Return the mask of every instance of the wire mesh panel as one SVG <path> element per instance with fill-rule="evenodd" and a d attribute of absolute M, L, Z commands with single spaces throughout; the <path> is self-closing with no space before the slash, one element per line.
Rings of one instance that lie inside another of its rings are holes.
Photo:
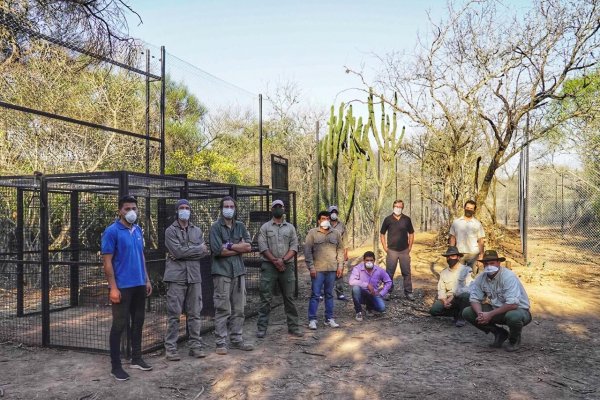
<path fill-rule="evenodd" d="M 157 176 L 125 172 L 104 172 L 100 173 L 48 175 L 40 178 L 0 178 L 0 229 L 2 233 L 0 242 L 0 338 L 28 343 L 105 352 L 109 350 L 108 338 L 112 322 L 112 314 L 100 251 L 101 234 L 118 216 L 117 199 L 125 193 L 138 198 L 138 222 L 144 233 L 146 266 L 153 285 L 153 294 L 147 299 L 142 348 L 146 352 L 162 346 L 167 323 L 166 302 L 166 286 L 162 279 L 165 267 L 165 230 L 175 219 L 175 206 L 179 198 L 189 198 L 192 210 L 192 222 L 201 228 L 207 243 L 210 226 L 220 216 L 220 200 L 230 194 L 238 203 L 238 218 L 247 226 L 252 240 L 253 252 L 244 256 L 247 272 L 248 297 L 246 315 L 255 314 L 258 308 L 258 286 L 261 262 L 257 250 L 257 235 L 261 225 L 269 219 L 270 202 L 277 197 L 285 202 L 289 218 L 293 221 L 294 197 L 290 192 L 188 180 L 181 177 Z M 214 307 L 210 257 L 205 257 L 201 262 L 203 296 L 202 327 L 205 332 L 213 329 Z M 185 315 L 180 323 L 180 338 L 186 335 Z"/>
<path fill-rule="evenodd" d="M 39 256 L 40 237 L 39 218 L 40 205 L 38 192 L 34 190 L 39 186 L 37 180 L 30 178 L 14 178 L 0 181 L 0 334 L 0 340 L 11 340 L 32 345 L 41 345 L 41 264 Z"/>

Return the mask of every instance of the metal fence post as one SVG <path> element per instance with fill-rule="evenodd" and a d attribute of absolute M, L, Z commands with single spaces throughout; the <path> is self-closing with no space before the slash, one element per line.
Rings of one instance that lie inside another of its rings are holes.
<path fill-rule="evenodd" d="M 50 297 L 49 266 L 49 254 L 48 250 L 49 244 L 49 223 L 48 219 L 49 215 L 48 204 L 48 191 L 46 179 L 42 176 L 40 179 L 40 258 L 41 277 L 42 323 L 42 346 L 50 346 Z"/>
<path fill-rule="evenodd" d="M 17 261 L 24 261 L 24 218 L 23 195 L 23 191 L 21 188 L 17 188 L 16 193 L 17 211 L 16 228 L 15 230 L 17 250 Z M 16 284 L 17 288 L 17 316 L 21 318 L 24 314 L 24 264 L 17 262 L 17 280 Z"/>
<path fill-rule="evenodd" d="M 71 252 L 70 257 L 71 262 L 73 262 L 70 266 L 70 307 L 79 306 L 79 264 L 77 264 L 80 255 L 79 242 L 79 191 L 73 191 L 70 195 L 70 248 Z"/>

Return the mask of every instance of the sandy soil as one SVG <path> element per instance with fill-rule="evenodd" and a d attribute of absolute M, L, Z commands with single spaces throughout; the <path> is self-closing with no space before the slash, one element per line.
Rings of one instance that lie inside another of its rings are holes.
<path fill-rule="evenodd" d="M 543 237 L 530 239 L 529 267 L 521 266 L 513 259 L 511 265 L 525 284 L 532 302 L 533 323 L 524 328 L 522 349 L 514 354 L 500 349 L 491 349 L 486 345 L 493 339 L 470 326 L 455 328 L 450 319 L 429 317 L 428 310 L 434 298 L 437 274 L 443 267 L 439 249 L 432 248 L 433 235 L 418 234 L 413 253 L 413 270 L 417 301 L 410 302 L 400 297 L 393 298 L 385 315 L 371 318 L 360 323 L 354 320 L 354 312 L 351 302 L 336 302 L 336 319 L 342 326 L 338 329 L 320 327 L 316 332 L 308 331 L 303 339 L 293 339 L 287 333 L 282 307 L 274 310 L 267 338 L 254 339 L 256 318 L 247 319 L 244 335 L 258 347 L 252 352 L 231 351 L 226 357 L 211 353 L 206 359 L 193 359 L 186 356 L 180 362 L 167 362 L 161 353 L 147 355 L 146 360 L 155 367 L 150 373 L 132 369 L 130 381 L 120 383 L 109 377 L 109 360 L 107 356 L 20 346 L 16 343 L 3 343 L 0 347 L 0 386 L 6 399 L 159 399 L 168 398 L 191 399 L 290 399 L 311 398 L 334 399 L 386 398 L 427 399 L 596 399 L 600 398 L 600 349 L 597 333 L 600 329 L 600 280 L 595 256 L 578 249 L 569 249 Z M 300 297 L 297 302 L 304 322 L 306 315 L 309 279 L 302 268 Z M 211 351 L 214 345 L 212 335 L 205 335 Z M 358 249 L 351 253 L 356 256 L 366 249 Z"/>

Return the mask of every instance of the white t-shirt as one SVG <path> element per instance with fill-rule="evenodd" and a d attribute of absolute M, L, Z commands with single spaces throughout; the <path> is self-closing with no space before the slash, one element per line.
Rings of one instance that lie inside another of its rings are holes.
<path fill-rule="evenodd" d="M 486 237 L 481 223 L 474 217 L 468 220 L 463 215 L 462 217 L 455 219 L 450 228 L 450 235 L 453 235 L 456 239 L 456 246 L 461 253 L 470 254 L 479 253 L 478 239 Z"/>

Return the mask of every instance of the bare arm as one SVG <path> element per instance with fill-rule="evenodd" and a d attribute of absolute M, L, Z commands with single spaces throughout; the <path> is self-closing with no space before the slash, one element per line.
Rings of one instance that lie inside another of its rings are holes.
<path fill-rule="evenodd" d="M 452 246 L 456 246 L 456 237 L 454 235 L 450 235 L 449 240 L 449 245 Z"/>
<path fill-rule="evenodd" d="M 414 241 L 414 233 L 410 233 L 408 237 L 408 246 L 409 254 L 412 249 L 412 248 Z"/>
<path fill-rule="evenodd" d="M 386 239 L 386 235 L 384 234 L 380 234 L 380 240 L 382 247 L 386 253 L 388 251 Z"/>
<path fill-rule="evenodd" d="M 104 271 L 108 282 L 110 292 L 109 293 L 109 298 L 111 302 L 116 304 L 120 303 L 121 295 L 116 283 L 114 272 L 113 263 L 112 265 L 113 254 L 105 254 L 102 256 L 103 260 Z"/>

